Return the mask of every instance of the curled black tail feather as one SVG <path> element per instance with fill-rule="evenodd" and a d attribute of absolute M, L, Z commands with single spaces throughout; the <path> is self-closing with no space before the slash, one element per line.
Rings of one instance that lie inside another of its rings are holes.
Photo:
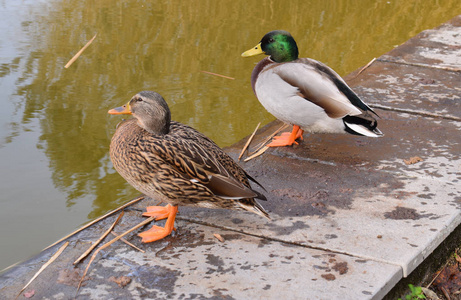
<path fill-rule="evenodd" d="M 245 174 L 248 179 L 256 184 L 260 187 L 265 191 L 267 192 L 267 190 L 257 181 L 245 171 Z"/>
<path fill-rule="evenodd" d="M 345 116 L 343 120 L 345 127 L 345 131 L 351 134 L 363 136 L 374 136 L 378 137 L 384 135 L 377 127 L 377 121 L 373 118 L 369 116 Z M 352 125 L 356 125 L 363 129 L 363 132 L 358 132 L 357 130 L 351 129 Z M 369 135 L 365 133 L 369 131 Z"/>

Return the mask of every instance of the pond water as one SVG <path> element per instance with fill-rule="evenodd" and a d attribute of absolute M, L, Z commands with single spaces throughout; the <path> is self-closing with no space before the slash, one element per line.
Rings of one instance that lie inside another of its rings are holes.
<path fill-rule="evenodd" d="M 245 1 L 239 0 L 209 1 L 133 1 L 83 0 L 79 1 L 37 0 L 0 0 L 0 158 L 0 270 L 20 260 L 26 259 L 84 223 L 99 216 L 138 195 L 113 169 L 108 154 L 109 141 L 121 117 L 107 115 L 107 110 L 125 103 L 139 90 L 155 90 L 164 96 L 171 108 L 173 119 L 192 126 L 214 139 L 221 146 L 228 146 L 252 132 L 258 122 L 267 123 L 274 119 L 262 107 L 252 93 L 250 79 L 252 68 L 263 56 L 244 59 L 239 54 L 257 44 L 266 32 L 276 29 L 289 30 L 297 40 L 301 55 L 324 61 L 342 75 L 351 72 L 423 30 L 437 26 L 460 13 L 459 0 L 422 1 L 418 0 L 394 1 L 316 1 Z M 65 69 L 64 64 L 97 33 L 96 39 L 70 68 Z M 200 71 L 213 72 L 236 78 L 232 80 L 206 74 Z"/>

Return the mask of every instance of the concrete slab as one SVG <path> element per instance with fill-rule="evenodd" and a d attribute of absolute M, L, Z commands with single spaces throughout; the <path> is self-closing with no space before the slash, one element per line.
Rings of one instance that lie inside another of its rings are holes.
<path fill-rule="evenodd" d="M 461 175 L 461 145 L 458 140 L 447 143 L 450 138 L 456 136 L 459 129 L 452 121 L 438 120 L 392 112 L 378 111 L 384 118 L 381 123 L 386 136 L 377 140 L 330 135 L 305 136 L 305 140 L 301 145 L 292 148 L 269 150 L 261 157 L 243 164 L 244 168 L 266 187 L 269 202 L 262 204 L 270 211 L 273 221 L 268 223 L 254 216 L 229 219 L 226 211 L 210 213 L 200 210 L 182 209 L 195 220 L 205 220 L 210 223 L 250 234 L 275 238 L 288 242 L 398 265 L 402 267 L 405 277 L 460 223 L 460 209 L 461 191 L 458 186 Z M 413 156 L 420 156 L 424 161 L 408 166 L 403 161 Z M 441 125 L 444 133 L 427 137 L 427 132 Z M 263 137 L 277 128 L 275 124 L 266 128 L 259 136 Z M 401 130 L 408 122 L 417 129 L 412 131 Z M 239 146 L 229 149 L 235 156 L 239 152 Z"/>
<path fill-rule="evenodd" d="M 425 30 L 402 45 L 383 55 L 360 75 L 356 77 L 358 70 L 345 77 L 367 101 L 377 107 L 398 111 L 415 112 L 461 121 L 461 87 L 459 83 L 461 79 L 461 16 L 457 16 L 448 22 L 434 29 Z"/>
<path fill-rule="evenodd" d="M 380 61 L 387 61 L 400 63 L 409 65 L 413 65 L 446 70 L 461 71 L 461 16 L 457 16 L 448 22 L 436 28 L 424 31 L 409 40 L 400 46 L 380 57 Z"/>
<path fill-rule="evenodd" d="M 345 299 L 376 299 L 384 296 L 387 291 L 385 287 L 394 285 L 401 276 L 401 270 L 398 266 L 309 248 L 275 241 L 208 226 L 179 221 L 179 233 L 160 242 L 140 246 L 138 237 L 131 235 L 131 241 L 146 250 L 145 254 L 119 243 L 110 248 L 97 258 L 93 264 L 86 280 L 76 299 L 213 299 L 269 299 L 284 297 L 289 293 L 291 298 L 328 299 L 338 299 L 338 294 Z M 87 237 L 79 236 L 65 251 L 55 263 L 53 268 L 47 269 L 26 291 L 34 291 L 34 298 L 61 299 L 71 299 L 76 291 L 76 286 L 88 259 L 84 265 L 74 268 L 71 263 L 88 247 Z M 0 286 L 0 298 L 5 299 L 13 299 L 15 295 L 33 274 L 39 262 L 34 260 L 23 264 L 20 276 L 14 271 L 4 274 Z M 224 238 L 224 242 L 220 242 L 213 236 L 216 232 Z M 42 258 L 42 263 L 54 252 L 49 250 Z M 123 278 L 130 280 L 123 286 Z M 380 269 L 379 273 L 368 271 Z M 132 212 L 138 216 L 139 212 Z"/>
<path fill-rule="evenodd" d="M 458 16 L 448 24 L 421 34 L 403 46 L 387 54 L 357 77 L 357 72 L 348 76 L 350 85 L 368 102 L 374 104 L 382 118 L 379 125 L 386 137 L 376 140 L 346 136 L 318 135 L 306 137 L 304 143 L 293 148 L 271 149 L 261 157 L 242 166 L 268 189 L 269 200 L 266 206 L 274 218 L 273 223 L 262 226 L 256 221 L 246 222 L 227 219 L 219 213 L 205 218 L 209 222 L 251 234 L 276 237 L 282 240 L 311 247 L 401 265 L 405 277 L 460 223 L 461 138 L 459 134 L 461 115 L 460 73 L 452 71 L 461 65 L 457 38 L 461 23 Z M 437 50 L 443 40 L 445 44 L 444 60 L 417 65 L 398 60 L 401 50 L 407 61 Z M 257 133 L 260 139 L 275 130 L 280 125 L 273 123 Z M 403 162 L 415 156 L 421 157 L 422 162 L 410 165 Z M 229 149 L 236 158 L 243 141 Z M 451 64 L 451 69 L 441 71 L 448 60 Z M 204 219 L 205 213 L 196 212 L 198 219 Z M 415 45 L 433 45 L 419 48 Z"/>
<path fill-rule="evenodd" d="M 142 245 L 136 235 L 129 236 L 130 241 L 146 250 L 144 255 L 119 242 L 106 250 L 94 262 L 84 286 L 77 297 L 82 299 L 147 298 L 203 299 L 292 298 L 325 299 L 381 299 L 403 277 L 415 269 L 460 222 L 461 198 L 461 138 L 459 134 L 461 119 L 459 84 L 459 33 L 461 25 L 461 15 L 441 27 L 423 33 L 382 57 L 355 78 L 353 73 L 348 78 L 352 86 L 368 103 L 372 103 L 381 117 L 380 128 L 385 134 L 384 138 L 374 139 L 343 135 L 305 135 L 305 140 L 299 146 L 268 150 L 264 155 L 241 165 L 266 187 L 267 203 L 261 203 L 269 210 L 273 221 L 267 221 L 249 213 L 220 210 L 181 208 L 177 225 L 179 230 L 176 235 L 152 244 Z M 61 299 L 73 298 L 79 278 L 86 264 L 73 269 L 72 262 L 114 221 L 112 217 L 69 239 L 71 246 L 27 289 L 35 293 L 34 298 Z M 56 247 L 0 275 L 0 298 L 11 299 L 51 255 Z M 128 211 L 116 231 L 121 232 L 141 221 L 140 210 L 152 200 L 147 200 Z M 274 121 L 257 133 L 255 144 L 281 125 Z M 245 139 L 226 150 L 237 158 Z M 222 243 L 213 237 L 214 232 L 221 234 L 226 240 Z M 423 160 L 412 164 L 404 162 L 416 156 Z"/>
<path fill-rule="evenodd" d="M 348 82 L 355 87 L 354 90 L 364 98 L 368 103 L 377 108 L 427 115 L 460 121 L 461 117 L 461 73 L 448 71 L 441 73 L 438 69 L 377 61 L 364 71 L 362 76 L 353 77 L 357 72 L 353 73 L 346 78 L 350 78 Z"/>

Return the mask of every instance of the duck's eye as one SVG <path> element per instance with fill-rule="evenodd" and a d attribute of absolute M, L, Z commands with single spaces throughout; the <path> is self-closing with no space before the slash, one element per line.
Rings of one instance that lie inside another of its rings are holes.
<path fill-rule="evenodd" d="M 271 37 L 269 40 L 269 43 L 273 43 L 274 41 L 273 37 L 272 39 Z"/>
<path fill-rule="evenodd" d="M 143 101 L 142 98 L 136 98 L 136 100 L 135 98 L 136 102 L 142 102 Z"/>

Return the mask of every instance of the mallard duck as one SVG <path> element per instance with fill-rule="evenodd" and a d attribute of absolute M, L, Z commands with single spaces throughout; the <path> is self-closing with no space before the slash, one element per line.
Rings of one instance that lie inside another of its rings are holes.
<path fill-rule="evenodd" d="M 144 91 L 135 95 L 126 105 L 109 110 L 109 114 L 132 114 L 134 118 L 123 121 L 118 125 L 110 145 L 110 156 L 113 164 L 118 173 L 137 190 L 148 196 L 169 203 L 165 206 L 155 206 L 147 207 L 147 212 L 142 215 L 154 217 L 158 220 L 167 218 L 164 228 L 154 225 L 151 229 L 139 234 L 144 242 L 151 242 L 164 238 L 172 232 L 178 205 L 233 209 L 250 211 L 264 217 L 269 218 L 268 214 L 255 198 L 266 200 L 265 196 L 251 188 L 249 179 L 259 184 L 252 178 L 227 154 L 211 140 L 201 133 L 190 127 L 171 120 L 170 110 L 164 98 L 156 92 Z"/>
<path fill-rule="evenodd" d="M 272 147 L 292 145 L 297 138 L 301 139 L 304 131 L 316 133 L 347 133 L 371 137 L 379 137 L 384 134 L 377 128 L 376 113 L 360 99 L 337 73 L 321 62 L 308 58 L 298 58 L 298 50 L 296 42 L 289 32 L 278 30 L 267 33 L 257 46 L 241 54 L 245 57 L 263 54 L 270 55 L 260 61 L 253 70 L 251 77 L 252 88 L 256 96 L 267 111 L 283 122 L 293 125 L 292 133 L 285 133 L 275 138 L 268 146 Z"/>

